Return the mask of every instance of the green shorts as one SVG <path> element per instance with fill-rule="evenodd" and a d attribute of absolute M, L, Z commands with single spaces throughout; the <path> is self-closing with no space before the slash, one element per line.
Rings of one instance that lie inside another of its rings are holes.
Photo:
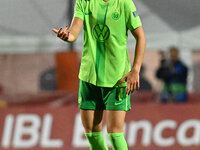
<path fill-rule="evenodd" d="M 130 95 L 125 95 L 126 87 L 115 87 L 111 88 L 105 87 L 98 87 L 92 84 L 80 80 L 79 89 L 78 103 L 80 109 L 99 110 L 117 110 L 126 111 L 131 110 L 130 97 Z"/>

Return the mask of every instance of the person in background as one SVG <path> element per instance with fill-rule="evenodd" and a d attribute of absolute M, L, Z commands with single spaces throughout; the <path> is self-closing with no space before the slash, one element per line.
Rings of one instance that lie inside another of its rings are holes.
<path fill-rule="evenodd" d="M 165 58 L 163 53 L 161 53 L 161 57 L 160 66 L 156 72 L 156 77 L 164 82 L 163 88 L 161 94 L 161 102 L 165 103 L 170 102 L 177 103 L 186 102 L 187 100 L 187 92 L 186 88 L 187 86 L 187 82 L 188 68 L 184 64 L 179 58 L 179 52 L 178 48 L 174 47 L 171 47 L 170 50 L 170 59 L 168 60 Z"/>

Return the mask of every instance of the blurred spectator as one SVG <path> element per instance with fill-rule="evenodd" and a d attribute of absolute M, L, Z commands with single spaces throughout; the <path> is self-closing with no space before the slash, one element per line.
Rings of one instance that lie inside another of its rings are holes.
<path fill-rule="evenodd" d="M 165 103 L 170 102 L 178 103 L 182 102 L 186 102 L 187 98 L 186 84 L 187 80 L 188 68 L 183 64 L 179 58 L 179 52 L 177 48 L 175 47 L 171 47 L 170 50 L 170 58 L 168 61 L 165 57 L 164 53 L 162 51 L 161 53 L 161 57 L 160 66 L 156 72 L 156 76 L 164 82 L 163 88 L 161 94 L 161 102 Z"/>

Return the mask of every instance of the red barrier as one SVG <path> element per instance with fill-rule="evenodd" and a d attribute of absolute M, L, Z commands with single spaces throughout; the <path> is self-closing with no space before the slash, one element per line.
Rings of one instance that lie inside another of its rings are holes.
<path fill-rule="evenodd" d="M 56 71 L 58 83 L 58 89 L 63 91 L 67 91 L 74 92 L 78 90 L 78 85 L 79 81 L 78 78 L 79 66 L 78 53 L 74 51 L 69 51 L 65 52 L 60 52 L 56 53 L 55 57 L 56 59 Z"/>
<path fill-rule="evenodd" d="M 84 136 L 84 131 L 80 119 L 77 106 L 70 104 L 72 105 L 55 108 L 45 107 L 15 107 L 0 109 L 0 137 L 1 141 L 0 146 L 0 150 L 74 150 L 88 150 L 88 144 Z M 130 150 L 145 150 L 149 149 L 154 150 L 196 150 L 200 148 L 200 104 L 195 105 L 191 104 L 165 105 L 153 104 L 135 104 L 131 111 L 127 113 L 125 132 L 125 136 Z M 106 134 L 106 128 L 104 125 L 103 130 L 105 136 Z M 110 146 L 107 136 L 105 137 Z"/>

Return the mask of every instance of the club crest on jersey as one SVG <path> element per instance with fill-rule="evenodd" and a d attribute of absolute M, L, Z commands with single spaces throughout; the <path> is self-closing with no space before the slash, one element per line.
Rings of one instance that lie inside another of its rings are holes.
<path fill-rule="evenodd" d="M 117 11 L 114 11 L 112 14 L 112 19 L 117 20 L 119 19 L 120 15 L 121 14 Z"/>
<path fill-rule="evenodd" d="M 137 17 L 138 15 L 137 11 L 134 11 L 133 14 L 134 17 Z"/>

